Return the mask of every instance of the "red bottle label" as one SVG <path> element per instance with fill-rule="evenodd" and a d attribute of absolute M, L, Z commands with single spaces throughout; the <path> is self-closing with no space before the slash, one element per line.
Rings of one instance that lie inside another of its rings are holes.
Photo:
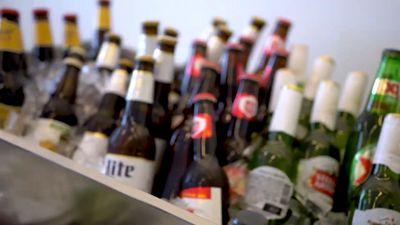
<path fill-rule="evenodd" d="M 235 99 L 233 104 L 232 115 L 238 118 L 243 119 L 250 120 L 254 120 L 257 113 L 258 107 L 258 100 L 256 96 L 246 93 L 238 93 Z"/>
<path fill-rule="evenodd" d="M 315 171 L 314 175 L 310 177 L 310 187 L 311 187 L 317 191 L 331 197 L 333 197 L 336 185 L 337 177 L 334 175 L 321 170 L 315 170 Z"/>
<path fill-rule="evenodd" d="M 213 134 L 213 123 L 212 116 L 209 114 L 203 113 L 194 116 L 194 122 L 191 136 L 193 139 L 204 138 L 208 138 L 212 136 Z"/>
<path fill-rule="evenodd" d="M 201 74 L 201 66 L 204 59 L 205 58 L 201 55 L 197 54 L 191 59 L 188 67 L 186 73 L 193 77 L 199 77 Z"/>

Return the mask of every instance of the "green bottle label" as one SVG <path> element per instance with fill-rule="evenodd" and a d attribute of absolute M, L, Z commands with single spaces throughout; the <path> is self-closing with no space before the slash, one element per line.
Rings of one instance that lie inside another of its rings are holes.
<path fill-rule="evenodd" d="M 353 189 L 366 181 L 366 180 L 369 176 L 372 169 L 372 165 L 373 157 L 375 152 L 376 144 L 369 144 L 364 147 L 357 152 L 353 160 L 351 168 L 350 181 L 350 182 L 352 189 Z"/>
<path fill-rule="evenodd" d="M 379 78 L 374 81 L 371 95 L 371 99 L 373 103 L 372 110 L 379 113 L 382 112 L 395 112 L 397 107 L 399 103 L 400 95 L 400 82 L 394 80 L 383 78 Z"/>

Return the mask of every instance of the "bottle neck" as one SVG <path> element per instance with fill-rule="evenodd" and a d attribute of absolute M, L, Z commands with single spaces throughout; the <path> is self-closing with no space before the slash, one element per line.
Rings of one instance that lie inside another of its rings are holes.
<path fill-rule="evenodd" d="M 221 90 L 219 98 L 220 102 L 224 102 L 226 106 L 227 105 L 231 105 L 236 95 L 238 75 L 239 75 L 239 60 L 240 52 L 238 51 L 229 51 L 224 55 L 222 63 L 223 66 L 221 72 L 221 81 L 220 86 Z"/>
<path fill-rule="evenodd" d="M 327 126 L 322 123 L 318 122 L 313 122 L 315 123 L 311 123 L 310 126 L 311 131 L 323 131 L 321 132 L 331 134 L 334 132 L 327 127 Z"/>
<path fill-rule="evenodd" d="M 193 144 L 194 150 L 194 160 L 198 161 L 207 156 L 214 156 L 216 151 L 217 143 L 216 131 L 214 119 L 214 112 L 213 103 L 205 101 L 200 101 L 195 104 L 193 121 L 194 123 L 192 133 Z"/>
<path fill-rule="evenodd" d="M 111 20 L 110 9 L 109 5 L 101 5 L 99 6 L 98 23 L 98 28 L 99 30 L 108 31 L 111 29 Z"/>
<path fill-rule="evenodd" d="M 47 17 L 45 18 L 40 18 L 36 19 L 35 27 L 36 33 L 36 38 L 35 43 L 36 47 L 47 48 L 52 48 L 53 46 L 53 40 L 51 30 L 51 28 L 48 20 Z"/>
<path fill-rule="evenodd" d="M 72 104 L 74 104 L 76 97 L 77 88 L 78 86 L 80 69 L 74 66 L 66 64 L 64 67 L 62 78 L 56 89 L 55 93 L 51 96 L 66 100 L 67 101 Z"/>
<path fill-rule="evenodd" d="M 248 131 L 250 126 L 250 121 L 245 119 L 242 119 L 234 117 L 231 122 L 228 129 L 228 138 L 238 138 L 248 140 L 250 139 L 250 135 Z"/>
<path fill-rule="evenodd" d="M 182 82 L 181 91 L 182 95 L 190 95 L 195 85 L 199 79 L 201 74 L 201 63 L 204 61 L 205 57 L 205 48 L 195 48 L 190 60 L 187 64 L 185 69 L 185 73 Z"/>
<path fill-rule="evenodd" d="M 373 164 L 373 166 L 371 174 L 376 177 L 378 178 L 385 179 L 389 179 L 394 181 L 397 182 L 400 180 L 400 174 L 398 174 L 393 171 L 387 166 L 383 164 Z"/>
<path fill-rule="evenodd" d="M 154 103 L 156 104 L 160 104 L 164 109 L 168 109 L 168 98 L 171 88 L 171 84 L 169 83 L 165 83 L 156 81 L 155 84 Z"/>
<path fill-rule="evenodd" d="M 74 47 L 77 46 L 81 46 L 81 42 L 80 37 L 78 26 L 76 22 L 69 21 L 65 21 L 64 28 L 64 44 L 66 48 Z"/>
<path fill-rule="evenodd" d="M 201 93 L 210 93 L 214 95 L 215 96 L 219 96 L 219 83 L 220 81 L 217 72 L 212 69 L 208 68 L 204 69 L 202 69 L 202 74 L 199 80 L 195 86 L 192 92 L 192 96 L 191 96 L 189 101 L 193 100 L 195 95 Z M 189 106 L 191 107 L 192 103 L 193 102 L 189 102 Z"/>
<path fill-rule="evenodd" d="M 125 99 L 122 97 L 114 93 L 106 93 L 102 98 L 100 104 L 99 103 L 98 113 L 101 114 L 105 115 L 114 119 L 115 120 L 119 120 L 122 109 L 125 107 Z"/>
<path fill-rule="evenodd" d="M 287 58 L 288 57 L 284 56 L 273 54 L 275 55 L 272 55 L 265 70 L 263 75 L 262 80 L 261 86 L 265 93 L 264 94 L 262 104 L 265 104 L 267 108 L 268 107 L 271 96 L 273 84 L 275 79 L 275 75 L 277 70 L 286 66 Z"/>
<path fill-rule="evenodd" d="M 268 141 L 275 141 L 284 142 L 286 145 L 291 146 L 293 145 L 295 139 L 291 136 L 285 133 L 281 132 L 269 132 L 268 135 Z"/>
<path fill-rule="evenodd" d="M 2 15 L 0 21 L 0 33 L 2 37 L 2 39 L 0 42 L 0 52 L 11 52 L 13 53 L 20 54 L 24 52 L 24 48 L 22 40 L 22 36 L 18 21 L 18 18 L 9 18 L 6 16 Z"/>

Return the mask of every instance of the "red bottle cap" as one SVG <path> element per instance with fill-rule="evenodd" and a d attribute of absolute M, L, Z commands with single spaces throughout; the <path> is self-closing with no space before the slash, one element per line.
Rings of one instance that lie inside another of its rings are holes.
<path fill-rule="evenodd" d="M 290 26 L 291 26 L 291 21 L 289 19 L 283 18 L 279 18 L 278 21 L 278 23 L 283 25 Z"/>
<path fill-rule="evenodd" d="M 76 22 L 77 18 L 77 15 L 72 13 L 68 14 L 64 14 L 64 20 L 70 21 L 72 22 Z"/>
<path fill-rule="evenodd" d="M 33 10 L 33 14 L 36 16 L 47 16 L 48 14 L 48 9 L 46 8 L 37 8 Z"/>
<path fill-rule="evenodd" d="M 19 16 L 19 12 L 15 9 L 11 8 L 4 8 L 0 10 L 0 14 L 2 15 L 6 15 L 17 16 L 17 17 Z"/>
<path fill-rule="evenodd" d="M 104 6 L 109 6 L 110 5 L 110 1 L 108 0 L 100 0 L 98 1 L 99 5 Z"/>
<path fill-rule="evenodd" d="M 200 46 L 205 46 L 208 44 L 203 40 L 199 39 L 195 39 L 193 42 L 193 45 Z"/>

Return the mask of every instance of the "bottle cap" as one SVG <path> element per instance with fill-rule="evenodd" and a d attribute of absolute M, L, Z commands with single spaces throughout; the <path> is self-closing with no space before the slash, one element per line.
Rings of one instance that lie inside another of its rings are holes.
<path fill-rule="evenodd" d="M 223 41 L 224 42 L 225 42 L 231 37 L 232 33 L 232 32 L 229 28 L 229 27 L 225 25 L 223 26 L 219 26 L 217 30 L 217 33 L 216 33 L 218 37 L 220 37 Z"/>
<path fill-rule="evenodd" d="M 193 41 L 192 45 L 195 46 L 204 46 L 205 49 L 207 45 L 207 44 L 204 40 L 198 39 L 197 39 Z"/>
<path fill-rule="evenodd" d="M 169 36 L 175 38 L 179 37 L 178 36 L 178 32 L 177 29 L 176 29 L 172 27 L 166 27 L 164 30 L 164 35 Z"/>
<path fill-rule="evenodd" d="M 98 3 L 100 6 L 109 6 L 110 5 L 110 1 L 108 0 L 99 0 Z"/>
<path fill-rule="evenodd" d="M 308 60 L 308 47 L 307 45 L 299 44 L 295 44 L 292 49 L 288 59 L 288 67 L 295 73 L 296 77 L 298 83 L 304 83 L 304 82 L 306 71 Z"/>
<path fill-rule="evenodd" d="M 259 29 L 259 31 L 263 29 L 263 28 L 266 24 L 266 22 L 262 17 L 258 16 L 254 16 L 251 21 L 251 24 L 257 28 L 258 31 Z"/>
<path fill-rule="evenodd" d="M 109 34 L 108 32 L 105 38 L 105 40 L 116 44 L 116 45 L 120 46 L 122 41 L 120 36 L 114 33 L 109 32 Z"/>
<path fill-rule="evenodd" d="M 271 98 L 271 99 L 269 103 L 268 111 L 271 113 L 275 111 L 279 97 L 280 94 L 284 86 L 288 85 L 289 84 L 296 84 L 296 77 L 294 73 L 289 69 L 285 68 L 281 68 L 283 69 L 279 69 L 276 73 L 275 78 L 272 89 Z"/>
<path fill-rule="evenodd" d="M 12 8 L 4 8 L 0 10 L 0 14 L 6 16 L 12 16 L 19 17 L 19 13 L 16 9 Z"/>
<path fill-rule="evenodd" d="M 279 96 L 278 101 L 275 112 L 274 112 L 269 130 L 273 132 L 282 132 L 287 134 L 293 137 L 296 135 L 296 131 L 300 113 L 302 101 L 302 92 L 297 87 L 293 87 L 293 85 L 286 85 Z"/>
<path fill-rule="evenodd" d="M 216 27 L 223 26 L 227 25 L 227 24 L 226 20 L 221 17 L 214 17 L 213 21 L 212 22 L 213 26 Z"/>
<path fill-rule="evenodd" d="M 339 102 L 338 110 L 344 112 L 352 114 L 355 118 L 358 116 L 365 91 L 368 81 L 367 83 L 368 78 L 367 74 L 362 72 L 357 71 L 355 72 L 351 72 L 347 77 L 340 97 Z"/>
<path fill-rule="evenodd" d="M 65 14 L 64 16 L 64 20 L 67 21 L 75 23 L 77 20 L 77 15 L 75 14 L 69 13 L 71 14 Z"/>
<path fill-rule="evenodd" d="M 335 130 L 336 120 L 336 116 L 338 104 L 340 88 L 338 84 L 332 80 L 326 80 L 321 82 L 318 88 L 316 97 L 313 105 L 310 123 L 314 123 L 318 122 L 323 124 L 329 129 L 333 131 Z"/>
<path fill-rule="evenodd" d="M 305 88 L 304 97 L 310 100 L 313 100 L 320 82 L 324 80 L 329 79 L 332 75 L 335 65 L 335 63 L 332 57 L 326 55 L 322 56 L 321 56 L 314 61 L 313 69 L 310 77 L 308 81 Z"/>
<path fill-rule="evenodd" d="M 129 58 L 124 58 L 122 56 L 118 63 L 119 65 L 120 66 L 128 68 L 131 70 L 132 70 L 134 65 L 133 66 L 133 61 Z"/>
<path fill-rule="evenodd" d="M 198 93 L 200 94 L 196 94 L 194 98 L 194 103 L 201 101 L 209 101 L 213 103 L 217 103 L 217 99 L 216 98 L 213 94 L 209 93 Z"/>
<path fill-rule="evenodd" d="M 48 14 L 48 9 L 46 8 L 37 8 L 33 10 L 33 14 L 36 16 L 47 16 Z"/>
<path fill-rule="evenodd" d="M 170 36 L 162 35 L 158 38 L 158 40 L 159 44 L 166 45 L 166 46 L 175 47 L 175 46 L 177 43 L 177 42 L 176 38 Z"/>
<path fill-rule="evenodd" d="M 279 18 L 278 21 L 278 25 L 287 26 L 285 27 L 290 27 L 291 25 L 291 21 L 289 19 L 283 18 Z"/>
<path fill-rule="evenodd" d="M 154 67 L 155 61 L 153 57 L 149 55 L 145 55 L 141 56 L 140 55 L 137 59 L 136 57 L 135 64 L 135 69 L 137 69 L 143 65 L 146 65 L 152 68 Z"/>
<path fill-rule="evenodd" d="M 385 117 L 384 121 L 379 138 L 374 159 L 374 164 L 382 164 L 387 166 L 393 171 L 398 174 L 400 173 L 400 140 L 399 136 L 400 132 L 400 114 L 389 114 Z"/>

